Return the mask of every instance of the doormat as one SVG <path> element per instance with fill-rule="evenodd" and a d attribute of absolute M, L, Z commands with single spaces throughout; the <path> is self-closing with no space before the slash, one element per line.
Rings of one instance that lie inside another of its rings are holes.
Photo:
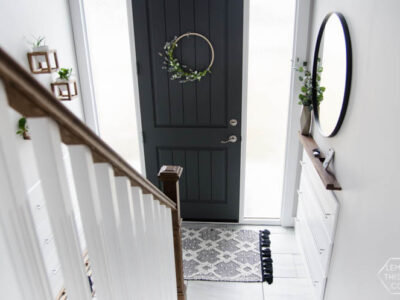
<path fill-rule="evenodd" d="M 272 279 L 272 266 L 271 251 L 267 256 L 266 246 L 261 247 L 261 231 L 245 229 L 238 229 L 220 226 L 215 227 L 205 226 L 200 227 L 189 224 L 183 224 L 182 229 L 183 262 L 184 278 L 186 280 L 224 281 L 231 282 L 258 282 L 267 281 L 268 277 L 262 275 L 267 271 L 271 270 L 270 274 Z M 265 245 L 264 241 L 264 237 L 267 238 L 264 232 L 263 237 L 263 245 Z M 269 257 L 268 262 L 263 258 Z"/>

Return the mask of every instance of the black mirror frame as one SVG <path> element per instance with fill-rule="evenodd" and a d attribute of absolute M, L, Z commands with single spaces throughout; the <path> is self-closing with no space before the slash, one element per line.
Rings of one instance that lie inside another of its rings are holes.
<path fill-rule="evenodd" d="M 335 12 L 330 12 L 324 19 L 319 30 L 319 31 L 314 52 L 313 66 L 312 79 L 313 93 L 312 98 L 314 110 L 314 116 L 320 132 L 324 137 L 332 137 L 336 135 L 340 128 L 343 122 L 346 112 L 349 100 L 351 83 L 352 73 L 352 50 L 350 36 L 348 26 L 346 21 L 344 17 L 341 13 Z M 318 60 L 318 56 L 321 42 L 326 24 L 332 15 L 336 15 L 339 19 L 341 23 L 345 39 L 346 49 L 346 77 L 344 93 L 343 98 L 342 105 L 339 117 L 335 127 L 332 132 L 328 134 L 323 131 L 320 124 L 318 111 L 317 107 L 318 107 L 315 90 Z"/>

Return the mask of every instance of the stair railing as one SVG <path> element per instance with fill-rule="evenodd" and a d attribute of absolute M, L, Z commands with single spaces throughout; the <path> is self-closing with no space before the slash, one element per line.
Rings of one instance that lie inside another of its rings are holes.
<path fill-rule="evenodd" d="M 2 206 L 0 210 L 0 272 L 2 296 L 6 299 L 31 299 L 44 300 L 56 298 L 52 289 L 52 278 L 47 269 L 41 248 L 40 234 L 36 231 L 23 168 L 34 166 L 31 171 L 38 173 L 63 278 L 64 298 L 79 300 L 91 299 L 95 293 L 98 300 L 145 299 L 186 299 L 183 274 L 179 200 L 179 179 L 183 168 L 176 166 L 165 166 L 160 169 L 159 178 L 164 187 L 164 193 L 142 176 L 62 104 L 4 51 L 0 48 L 0 202 Z M 17 140 L 11 109 L 27 117 L 33 152 L 31 157 L 21 157 L 21 142 Z M 90 264 L 91 274 L 89 280 L 79 239 L 71 190 L 75 191 Z"/>

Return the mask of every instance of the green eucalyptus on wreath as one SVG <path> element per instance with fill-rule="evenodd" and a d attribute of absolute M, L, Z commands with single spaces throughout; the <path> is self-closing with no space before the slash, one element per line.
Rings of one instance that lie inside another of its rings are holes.
<path fill-rule="evenodd" d="M 199 81 L 205 76 L 209 73 L 214 60 L 214 51 L 212 46 L 209 40 L 204 36 L 198 33 L 187 33 L 177 37 L 176 36 L 170 41 L 165 43 L 164 48 L 164 54 L 160 53 L 158 54 L 164 58 L 163 63 L 162 69 L 166 69 L 171 74 L 170 79 L 173 80 L 179 79 L 180 84 L 181 83 Z M 210 45 L 211 51 L 212 56 L 210 65 L 205 69 L 201 71 L 193 70 L 185 65 L 181 64 L 175 56 L 174 58 L 174 51 L 178 46 L 178 42 L 181 38 L 185 37 L 193 36 L 191 35 L 197 36 L 202 38 Z"/>
<path fill-rule="evenodd" d="M 296 65 L 294 69 L 299 73 L 298 79 L 302 82 L 301 91 L 298 96 L 299 99 L 298 104 L 303 106 L 309 108 L 310 111 L 314 109 L 312 100 L 313 92 L 312 79 L 312 75 L 308 68 L 308 62 L 304 61 L 301 65 L 298 64 L 299 60 L 297 57 Z M 317 96 L 316 100 L 318 105 L 324 100 L 323 94 L 326 88 L 320 86 L 321 76 L 322 71 L 323 73 L 323 68 L 320 64 L 321 60 L 319 57 L 317 60 L 318 65 L 317 68 L 316 81 L 315 79 L 316 84 L 315 91 L 316 89 Z"/>

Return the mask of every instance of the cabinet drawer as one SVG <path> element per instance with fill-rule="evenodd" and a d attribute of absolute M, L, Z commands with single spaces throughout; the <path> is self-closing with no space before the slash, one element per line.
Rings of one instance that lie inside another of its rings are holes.
<path fill-rule="evenodd" d="M 301 207 L 303 216 L 304 223 L 308 228 L 310 232 L 312 241 L 317 252 L 318 252 L 318 256 L 317 256 L 320 261 L 323 273 L 326 276 L 328 272 L 329 263 L 332 247 L 332 241 L 328 235 L 324 227 L 321 214 L 317 206 L 316 208 L 315 202 L 310 199 L 306 192 L 299 192 L 299 200 L 301 203 Z"/>
<path fill-rule="evenodd" d="M 309 170 L 311 161 L 308 159 L 309 164 L 307 161 L 302 162 L 301 185 L 300 190 L 304 189 L 304 183 L 306 183 L 306 188 L 319 208 L 320 211 L 323 218 L 322 220 L 325 227 L 329 235 L 333 240 L 335 229 L 337 216 L 339 207 L 338 208 L 338 203 L 335 197 L 331 191 L 325 189 L 321 183 L 319 177 L 317 179 L 312 177 L 318 176 L 314 174 Z M 314 181 L 319 180 L 318 184 Z M 316 173 L 313 169 L 312 171 Z M 313 168 L 313 166 L 310 167 Z"/>
<path fill-rule="evenodd" d="M 33 218 L 36 225 L 39 225 L 43 220 L 48 219 L 48 215 L 44 197 L 42 189 L 39 180 L 27 193 L 30 205 Z"/>
<path fill-rule="evenodd" d="M 338 208 L 338 203 L 335 195 L 333 191 L 326 189 L 321 180 L 312 162 L 306 153 L 303 150 L 303 159 L 302 163 L 303 168 L 309 176 L 310 182 L 315 189 L 317 193 L 321 196 L 320 201 L 321 199 L 321 205 L 326 213 L 334 215 Z"/>
<path fill-rule="evenodd" d="M 305 217 L 304 212 L 299 205 L 298 215 L 295 226 L 296 228 L 296 236 L 302 249 L 306 262 L 307 269 L 308 271 L 313 288 L 314 294 L 317 300 L 323 299 L 326 281 L 326 277 L 323 273 L 321 267 L 319 259 L 316 259 L 318 253 L 313 243 L 311 233 L 305 221 Z"/>
<path fill-rule="evenodd" d="M 58 269 L 57 267 L 53 269 L 52 270 L 48 276 L 49 276 L 50 285 L 51 287 L 52 293 L 55 299 L 59 294 L 62 289 L 63 289 L 64 283 L 63 275 L 62 274 L 61 269 L 58 265 Z"/>

